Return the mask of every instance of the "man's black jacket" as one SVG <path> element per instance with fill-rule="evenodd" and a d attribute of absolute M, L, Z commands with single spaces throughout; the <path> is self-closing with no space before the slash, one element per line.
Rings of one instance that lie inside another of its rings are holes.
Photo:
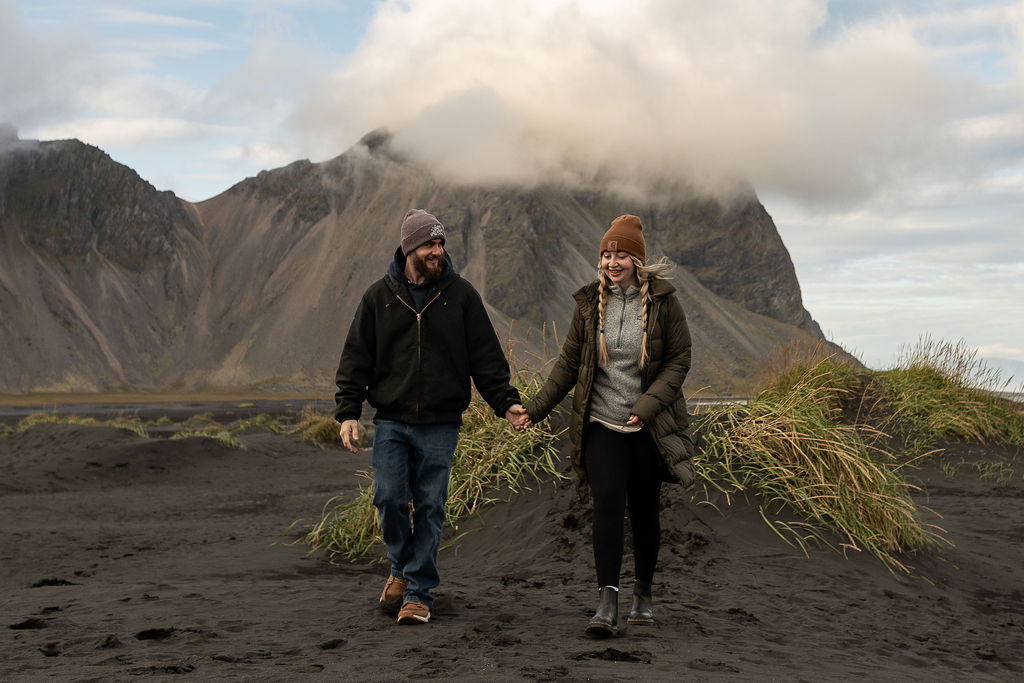
<path fill-rule="evenodd" d="M 490 322 L 480 296 L 473 286 L 455 272 L 447 255 L 445 272 L 428 290 L 422 310 L 418 313 L 402 273 L 404 258 L 399 250 L 389 273 L 369 287 L 358 306 L 348 333 L 336 377 L 337 386 L 335 418 L 339 421 L 359 418 L 364 398 L 376 409 L 376 417 L 414 424 L 459 423 L 471 397 L 470 378 L 496 414 L 503 417 L 508 408 L 520 402 L 519 393 L 509 384 L 510 372 L 503 350 Z"/>

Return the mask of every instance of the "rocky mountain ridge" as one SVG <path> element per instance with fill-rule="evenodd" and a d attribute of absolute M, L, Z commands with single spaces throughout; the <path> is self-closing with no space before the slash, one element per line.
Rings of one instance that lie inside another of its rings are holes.
<path fill-rule="evenodd" d="M 572 311 L 571 292 L 595 277 L 598 241 L 612 218 L 627 211 L 642 216 L 651 256 L 665 256 L 678 265 L 673 277 L 694 335 L 694 365 L 689 384 L 717 393 L 736 393 L 780 344 L 821 339 L 821 332 L 803 307 L 795 271 L 777 230 L 753 191 L 725 202 L 680 191 L 671 202 L 639 202 L 596 191 L 550 186 L 530 188 L 451 185 L 391 151 L 389 135 L 376 131 L 340 156 L 323 163 L 301 161 L 245 179 L 216 197 L 194 204 L 158 190 L 96 148 L 72 140 L 3 146 L 0 156 L 0 341 L 6 351 L 0 363 L 0 393 L 240 389 L 330 392 L 341 343 L 364 287 L 382 274 L 397 245 L 401 218 L 410 207 L 427 208 L 448 228 L 447 247 L 459 271 L 481 291 L 500 337 L 519 338 L 521 350 L 551 357 L 557 350 L 554 337 L 542 348 L 540 330 L 565 330 Z"/>

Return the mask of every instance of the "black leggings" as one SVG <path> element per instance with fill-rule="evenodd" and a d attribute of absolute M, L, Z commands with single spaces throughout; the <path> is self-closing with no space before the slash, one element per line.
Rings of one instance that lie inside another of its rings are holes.
<path fill-rule="evenodd" d="M 624 516 L 627 500 L 633 538 L 635 576 L 637 580 L 652 582 L 659 550 L 660 538 L 659 503 L 662 478 L 660 457 L 653 441 L 646 429 L 628 434 L 611 430 L 596 422 L 590 422 L 583 450 L 583 459 L 593 498 L 593 547 L 598 586 L 618 586 L 624 542 Z"/>

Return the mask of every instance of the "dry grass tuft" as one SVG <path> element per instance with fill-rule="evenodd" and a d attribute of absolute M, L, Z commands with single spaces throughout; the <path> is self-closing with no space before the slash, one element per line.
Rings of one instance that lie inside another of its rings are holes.
<path fill-rule="evenodd" d="M 332 414 L 318 412 L 307 405 L 300 413 L 297 424 L 286 431 L 290 434 L 305 441 L 322 447 L 328 444 L 340 443 L 339 426 Z"/>
<path fill-rule="evenodd" d="M 867 427 L 842 423 L 841 402 L 851 398 L 861 382 L 853 368 L 831 357 L 792 367 L 745 406 L 723 406 L 710 410 L 705 436 L 707 449 L 695 464 L 707 490 L 716 489 L 727 495 L 754 494 L 761 500 L 761 513 L 767 523 L 782 537 L 801 546 L 813 539 L 826 543 L 833 532 L 839 535 L 843 549 L 868 550 L 891 569 L 909 570 L 899 555 L 935 546 L 941 530 L 924 523 L 910 495 L 911 488 L 899 474 L 889 454 L 870 447 L 862 436 Z M 802 520 L 788 523 L 768 518 L 786 510 L 797 514 Z"/>
<path fill-rule="evenodd" d="M 1024 448 L 1024 419 L 1019 406 L 1000 397 L 997 393 L 1007 385 L 1001 382 L 998 372 L 987 367 L 963 341 L 954 343 L 923 337 L 914 347 L 903 347 L 894 369 L 873 374 L 873 386 L 879 398 L 879 405 L 890 415 L 889 422 L 894 430 L 906 439 L 913 455 L 927 452 L 939 439 L 975 440 L 984 443 L 1009 444 Z"/>

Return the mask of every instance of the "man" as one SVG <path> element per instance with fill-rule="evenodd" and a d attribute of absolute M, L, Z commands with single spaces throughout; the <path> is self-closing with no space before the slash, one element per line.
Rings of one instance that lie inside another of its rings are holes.
<path fill-rule="evenodd" d="M 355 454 L 359 418 L 364 399 L 376 409 L 372 464 L 375 484 L 374 497 L 392 570 L 380 598 L 380 607 L 389 614 L 398 613 L 398 624 L 427 623 L 433 601 L 431 590 L 440 583 L 436 562 L 444 519 L 450 469 L 463 413 L 470 401 L 470 378 L 495 413 L 517 423 L 524 415 L 518 392 L 510 383 L 509 365 L 477 291 L 457 274 L 445 249 L 445 227 L 431 214 L 417 208 L 406 213 L 401 230 L 401 243 L 385 276 L 370 286 L 362 298 L 349 330 L 336 377 L 336 417 L 344 446 Z M 408 505 L 411 499 L 414 511 L 411 525 Z"/>

